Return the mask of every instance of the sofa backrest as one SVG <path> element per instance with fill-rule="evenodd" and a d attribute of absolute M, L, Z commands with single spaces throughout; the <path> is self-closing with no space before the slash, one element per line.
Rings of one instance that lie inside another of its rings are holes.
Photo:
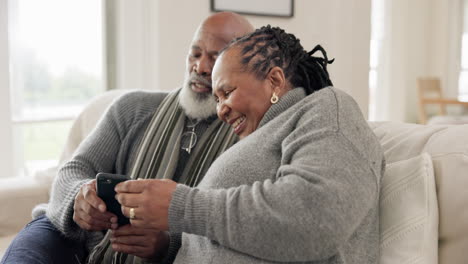
<path fill-rule="evenodd" d="M 387 164 L 408 159 L 425 152 L 430 154 L 433 164 L 439 210 L 439 264 L 458 264 L 467 263 L 468 257 L 468 134 L 468 125 L 439 126 L 435 125 L 421 125 L 391 122 L 369 122 L 370 125 L 382 144 Z"/>
<path fill-rule="evenodd" d="M 74 152 L 86 136 L 94 129 L 96 125 L 103 116 L 107 109 L 111 104 L 117 98 L 126 93 L 130 90 L 124 90 L 120 89 L 118 90 L 113 90 L 107 91 L 97 96 L 90 101 L 79 115 L 74 121 L 67 138 L 66 143 L 59 160 L 59 164 L 62 164 L 71 158 Z"/>

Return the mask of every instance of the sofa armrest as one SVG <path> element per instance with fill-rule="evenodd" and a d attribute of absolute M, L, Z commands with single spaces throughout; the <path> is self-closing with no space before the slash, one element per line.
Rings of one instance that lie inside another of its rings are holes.
<path fill-rule="evenodd" d="M 22 229 L 32 219 L 31 214 L 32 209 L 38 204 L 47 202 L 49 198 L 50 183 L 42 181 L 38 181 L 32 177 L 30 178 L 20 177 L 22 178 L 10 178 L 0 179 L 0 236 L 5 236 L 16 233 Z"/>

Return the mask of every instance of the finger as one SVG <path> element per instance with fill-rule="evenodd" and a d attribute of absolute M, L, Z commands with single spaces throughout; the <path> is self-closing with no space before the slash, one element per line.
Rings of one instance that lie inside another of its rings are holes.
<path fill-rule="evenodd" d="M 121 194 L 117 194 L 115 197 L 120 204 L 127 207 L 138 207 L 139 201 L 141 199 L 141 195 L 140 194 L 128 193 L 119 193 Z"/>
<path fill-rule="evenodd" d="M 91 226 L 77 216 L 74 216 L 73 219 L 76 224 L 82 229 L 87 231 L 91 231 Z"/>
<path fill-rule="evenodd" d="M 150 238 L 145 235 L 132 235 L 128 236 L 124 236 L 112 237 L 110 239 L 111 243 L 116 244 L 122 244 L 132 246 L 136 246 L 147 247 L 149 243 L 148 239 Z"/>
<path fill-rule="evenodd" d="M 139 246 L 128 245 L 124 244 L 112 243 L 112 249 L 115 251 L 124 253 L 138 256 L 142 256 L 142 253 L 146 252 L 147 250 L 145 247 Z"/>
<path fill-rule="evenodd" d="M 127 180 L 129 181 L 122 182 L 116 185 L 115 190 L 118 193 L 141 193 L 145 188 L 148 183 L 149 180 Z"/>
<path fill-rule="evenodd" d="M 130 211 L 133 207 L 134 212 L 134 215 L 133 220 L 138 219 L 142 219 L 143 214 L 143 210 L 137 207 L 134 207 L 121 206 L 122 214 L 128 218 L 132 220 L 130 216 Z"/>
<path fill-rule="evenodd" d="M 78 214 L 74 214 L 73 219 L 82 229 L 90 231 L 99 231 L 108 229 L 110 225 L 110 223 L 100 222 L 94 222 L 91 220 L 90 222 L 90 219 L 86 219 L 86 217 L 82 217 Z"/>
<path fill-rule="evenodd" d="M 102 212 L 106 212 L 106 206 L 104 202 L 97 196 L 95 184 L 91 183 L 88 183 L 83 189 L 83 195 L 85 200 L 92 206 Z"/>
<path fill-rule="evenodd" d="M 114 218 L 117 219 L 117 218 L 113 213 L 109 212 L 102 212 L 99 210 L 93 207 L 87 201 L 83 201 L 80 205 L 81 208 L 85 213 L 93 218 L 95 218 L 104 221 L 113 221 L 110 219 Z"/>
<path fill-rule="evenodd" d="M 89 225 L 97 227 L 103 229 L 108 229 L 110 228 L 112 223 L 110 220 L 111 219 L 101 219 L 93 217 L 87 214 L 83 211 L 79 212 L 78 211 L 78 216 Z"/>
<path fill-rule="evenodd" d="M 112 213 L 108 212 L 102 213 L 96 209 L 94 208 L 89 204 L 80 196 L 80 197 L 75 200 L 74 209 L 75 213 L 79 215 L 86 215 L 104 221 L 109 221 L 112 223 L 116 223 L 117 221 L 117 217 Z"/>
<path fill-rule="evenodd" d="M 118 229 L 113 231 L 112 236 L 116 237 L 120 236 L 135 235 L 143 235 L 148 233 L 150 231 L 147 229 L 137 228 L 129 224 L 118 228 Z"/>
<path fill-rule="evenodd" d="M 145 221 L 141 220 L 142 219 L 138 219 L 134 218 L 136 219 L 130 219 L 130 224 L 135 227 L 138 228 L 143 228 L 148 226 L 146 224 L 145 226 Z"/>

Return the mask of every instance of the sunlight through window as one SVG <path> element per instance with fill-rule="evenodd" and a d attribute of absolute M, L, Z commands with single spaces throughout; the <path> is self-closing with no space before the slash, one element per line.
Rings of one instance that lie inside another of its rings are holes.
<path fill-rule="evenodd" d="M 73 118 L 81 111 L 84 105 L 90 98 L 103 91 L 103 52 L 102 1 L 90 0 L 10 0 L 8 13 L 10 65 L 10 87 L 14 136 L 16 168 L 23 174 L 31 174 L 36 170 L 49 166 L 57 161 Z"/>

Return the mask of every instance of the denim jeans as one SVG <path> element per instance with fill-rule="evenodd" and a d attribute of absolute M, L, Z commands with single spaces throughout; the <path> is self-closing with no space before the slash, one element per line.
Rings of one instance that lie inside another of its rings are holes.
<path fill-rule="evenodd" d="M 56 263 L 68 263 L 72 264 L 83 263 L 86 257 L 85 245 L 77 241 L 73 241 L 63 236 L 59 230 L 54 227 L 47 217 L 43 215 L 32 221 L 21 230 L 9 246 L 0 264 L 13 263 L 26 263 L 30 264 L 35 263 L 39 264 Z"/>

